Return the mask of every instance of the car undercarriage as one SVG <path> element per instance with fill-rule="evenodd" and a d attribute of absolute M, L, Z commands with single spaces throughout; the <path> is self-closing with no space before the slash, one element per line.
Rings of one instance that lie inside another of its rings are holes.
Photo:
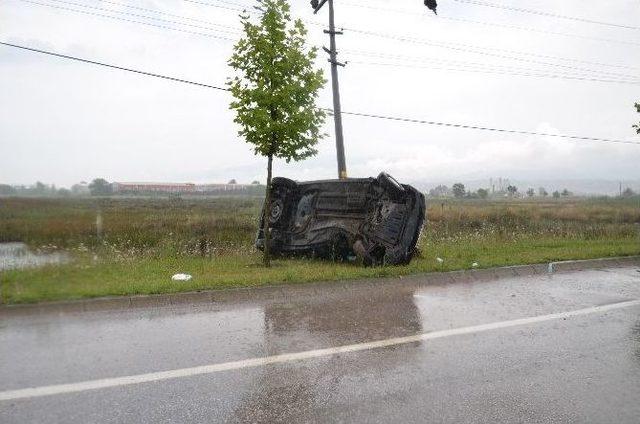
<path fill-rule="evenodd" d="M 271 209 L 269 219 L 270 236 L 269 251 L 275 255 L 301 255 L 334 260 L 358 260 L 367 265 L 396 265 L 409 263 L 416 251 L 416 245 L 424 222 L 426 208 L 424 195 L 409 185 L 400 184 L 386 173 L 382 173 L 376 178 L 357 178 L 303 182 L 298 182 L 278 176 L 272 180 Z M 264 249 L 264 209 L 256 241 L 256 248 Z"/>

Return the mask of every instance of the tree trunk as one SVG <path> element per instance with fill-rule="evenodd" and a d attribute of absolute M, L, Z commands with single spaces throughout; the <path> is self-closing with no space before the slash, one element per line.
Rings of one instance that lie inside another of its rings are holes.
<path fill-rule="evenodd" d="M 272 170 L 272 163 L 273 155 L 268 155 L 267 177 L 265 199 L 264 215 L 263 220 L 264 242 L 264 249 L 263 262 L 265 267 L 270 267 L 270 231 L 269 224 L 270 226 L 271 204 L 271 192 Z"/>

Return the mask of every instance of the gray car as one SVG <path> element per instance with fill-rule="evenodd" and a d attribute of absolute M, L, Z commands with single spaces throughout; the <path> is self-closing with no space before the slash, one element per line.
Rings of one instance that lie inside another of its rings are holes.
<path fill-rule="evenodd" d="M 388 174 L 382 173 L 376 178 L 358 178 L 304 182 L 298 182 L 285 178 L 277 177 L 273 179 L 271 209 L 269 220 L 271 232 L 270 251 L 276 255 L 304 255 L 335 260 L 351 260 L 358 259 L 367 265 L 394 264 L 406 264 L 412 259 L 425 218 L 426 208 L 424 195 L 410 185 L 400 184 Z M 264 220 L 262 218 L 256 241 L 256 248 L 264 249 Z"/>

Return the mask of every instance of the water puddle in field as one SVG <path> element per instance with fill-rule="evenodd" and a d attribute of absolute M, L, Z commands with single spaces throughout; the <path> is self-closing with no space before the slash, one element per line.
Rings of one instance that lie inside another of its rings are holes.
<path fill-rule="evenodd" d="M 6 270 L 41 266 L 49 264 L 55 264 L 64 263 L 69 261 L 69 255 L 65 252 L 41 253 L 33 253 L 24 243 L 16 242 L 9 243 L 0 243 L 0 271 Z"/>

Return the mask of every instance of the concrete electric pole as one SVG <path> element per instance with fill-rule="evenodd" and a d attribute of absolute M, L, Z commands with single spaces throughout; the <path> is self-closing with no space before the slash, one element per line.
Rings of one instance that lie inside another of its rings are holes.
<path fill-rule="evenodd" d="M 315 14 L 323 7 L 325 3 L 329 2 L 329 30 L 323 31 L 329 35 L 330 39 L 330 49 L 323 48 L 330 56 L 329 61 L 331 64 L 331 73 L 333 96 L 333 110 L 335 129 L 338 170 L 338 177 L 341 179 L 346 179 L 347 175 L 342 122 L 341 106 L 339 89 L 338 72 L 338 66 L 345 66 L 345 64 L 337 61 L 336 34 L 342 34 L 342 31 L 335 31 L 334 5 L 332 0 L 323 0 L 320 2 L 314 0 L 311 2 Z"/>
<path fill-rule="evenodd" d="M 314 10 L 314 14 L 318 12 L 328 1 L 329 5 L 329 30 L 324 30 L 325 33 L 329 34 L 330 40 L 330 48 L 323 47 L 329 55 L 329 61 L 331 64 L 331 70 L 333 97 L 333 110 L 335 129 L 338 170 L 338 177 L 341 179 L 347 179 L 346 161 L 345 156 L 341 107 L 338 77 L 338 66 L 344 67 L 345 63 L 337 62 L 336 35 L 341 35 L 342 31 L 336 31 L 335 27 L 334 4 L 334 0 L 311 0 L 311 5 Z M 424 4 L 435 13 L 437 5 L 436 0 L 424 0 Z"/>

